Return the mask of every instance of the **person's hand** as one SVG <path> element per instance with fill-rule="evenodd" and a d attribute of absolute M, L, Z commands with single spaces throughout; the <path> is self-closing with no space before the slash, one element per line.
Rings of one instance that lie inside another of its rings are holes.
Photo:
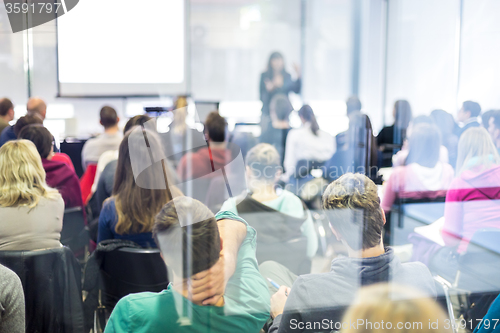
<path fill-rule="evenodd" d="M 281 286 L 277 292 L 271 297 L 271 316 L 273 319 L 277 316 L 283 313 L 283 312 L 285 305 L 287 299 L 291 289 L 290 288 L 285 286 Z"/>
<path fill-rule="evenodd" d="M 273 82 L 270 81 L 272 80 L 266 79 L 264 81 L 266 88 L 266 90 L 269 92 L 275 89 L 274 88 Z"/>
<path fill-rule="evenodd" d="M 297 77 L 301 77 L 301 67 L 296 63 L 294 63 L 293 66 L 295 71 L 297 75 Z"/>
<path fill-rule="evenodd" d="M 273 79 L 273 86 L 279 88 L 283 86 L 284 82 L 283 76 L 281 75 L 275 75 Z"/>
<path fill-rule="evenodd" d="M 196 304 L 201 305 L 216 305 L 221 299 L 223 297 L 227 281 L 225 276 L 224 261 L 223 255 L 222 254 L 217 263 L 207 270 L 198 273 L 193 276 L 190 281 L 191 293 L 191 301 Z"/>

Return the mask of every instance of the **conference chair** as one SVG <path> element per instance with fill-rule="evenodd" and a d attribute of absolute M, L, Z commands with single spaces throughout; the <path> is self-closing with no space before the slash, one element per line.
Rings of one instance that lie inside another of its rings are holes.
<path fill-rule="evenodd" d="M 77 257 L 85 262 L 88 256 L 88 252 L 90 237 L 88 228 L 85 224 L 85 220 L 82 208 L 80 207 L 73 207 L 71 208 L 65 209 L 63 219 L 63 227 L 61 233 L 61 244 L 69 247 Z"/>
<path fill-rule="evenodd" d="M 45 250 L 29 251 L 0 251 L 0 263 L 15 272 L 21 280 L 25 296 L 26 318 L 26 332 L 77 333 L 84 333 L 81 281 L 81 267 L 69 248 L 63 247 Z"/>
<path fill-rule="evenodd" d="M 97 172 L 97 164 L 89 164 L 86 169 L 84 173 L 80 179 L 80 184 L 82 195 L 82 200 L 86 205 L 90 198 L 92 186 Z"/>

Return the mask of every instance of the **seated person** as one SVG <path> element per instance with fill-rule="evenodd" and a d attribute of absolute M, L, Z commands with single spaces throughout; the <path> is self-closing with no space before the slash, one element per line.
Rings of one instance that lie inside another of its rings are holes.
<path fill-rule="evenodd" d="M 214 217 L 210 210 L 198 201 L 188 197 L 177 197 L 164 206 L 156 218 L 154 229 L 154 234 L 172 279 L 167 289 L 159 293 L 139 293 L 126 296 L 119 301 L 113 311 L 105 329 L 105 333 L 124 332 L 226 332 L 231 333 L 238 332 L 259 333 L 269 316 L 269 296 L 265 282 L 259 273 L 255 256 L 255 244 L 256 232 L 240 218 L 228 212 L 221 212 Z M 223 284 L 227 282 L 224 292 L 213 299 L 211 305 L 202 305 L 204 298 L 197 298 L 194 291 L 197 281 L 218 265 L 222 265 Z M 190 230 L 191 243 L 186 245 L 186 238 Z"/>
<path fill-rule="evenodd" d="M 145 248 L 157 247 L 152 235 L 152 229 L 154 222 L 154 218 L 164 205 L 172 199 L 172 193 L 177 196 L 180 192 L 174 187 L 169 188 L 167 179 L 173 179 L 173 175 L 164 180 L 162 162 L 150 163 L 150 151 L 155 151 L 154 156 L 161 153 L 161 144 L 157 135 L 153 132 L 138 127 L 131 131 L 127 132 L 120 145 L 113 190 L 113 196 L 105 201 L 99 217 L 97 243 L 109 239 L 124 239 L 133 241 Z M 144 135 L 149 139 L 150 149 L 145 144 Z M 174 173 L 167 166 L 166 173 L 170 175 Z M 140 147 L 132 152 L 131 147 Z"/>
<path fill-rule="evenodd" d="M 448 317 L 438 303 L 416 290 L 407 286 L 384 284 L 376 284 L 374 285 L 365 287 L 360 290 L 354 302 L 347 312 L 342 321 L 345 324 L 341 332 L 346 333 L 362 332 L 369 333 L 382 332 L 409 333 L 419 333 L 423 331 L 437 333 L 452 332 L 450 322 Z"/>
<path fill-rule="evenodd" d="M 184 180 L 195 179 L 209 174 L 216 170 L 220 169 L 229 163 L 232 157 L 231 150 L 227 148 L 226 137 L 226 122 L 224 118 L 220 116 L 218 112 L 214 111 L 209 114 L 205 122 L 205 135 L 208 142 L 208 147 L 204 147 L 195 152 L 190 152 L 182 157 L 177 168 L 177 172 L 180 180 Z"/>
<path fill-rule="evenodd" d="M 444 197 L 454 177 L 454 171 L 451 165 L 439 161 L 439 153 L 441 145 L 440 133 L 435 125 L 421 123 L 417 125 L 412 129 L 411 136 L 409 140 L 409 153 L 405 165 L 396 167 L 385 184 L 384 196 L 382 202 L 382 208 L 386 211 L 390 211 L 396 199 L 421 199 L 425 198 L 432 199 L 439 197 Z"/>
<path fill-rule="evenodd" d="M 62 162 L 52 160 L 53 152 L 53 137 L 47 129 L 41 125 L 30 125 L 24 127 L 19 134 L 19 138 L 32 141 L 35 145 L 42 159 L 42 164 L 46 174 L 46 179 L 47 185 L 58 190 L 62 196 L 65 204 L 65 208 L 80 207 L 84 210 L 79 180 L 75 172 L 66 164 Z"/>
<path fill-rule="evenodd" d="M 100 123 L 104 128 L 104 133 L 94 138 L 89 139 L 83 146 L 81 155 L 82 157 L 82 164 L 84 171 L 89 164 L 97 164 L 100 157 L 104 152 L 111 150 L 117 150 L 122 139 L 122 135 L 118 129 L 119 118 L 115 109 L 109 106 L 104 106 L 100 112 Z"/>
<path fill-rule="evenodd" d="M 459 138 L 468 128 L 480 127 L 479 118 L 481 114 L 481 109 L 480 105 L 476 102 L 472 101 L 464 101 L 460 110 L 457 115 L 457 119 L 460 125 L 456 127 L 455 133 Z"/>
<path fill-rule="evenodd" d="M 278 194 L 274 185 L 281 175 L 280 159 L 276 148 L 266 143 L 261 143 L 250 150 L 245 158 L 246 170 L 246 175 L 249 191 L 241 196 L 228 199 L 221 208 L 222 211 L 230 211 L 241 216 L 259 232 L 258 244 L 261 240 L 271 237 L 270 241 L 276 242 L 289 240 L 290 238 L 302 235 L 307 238 L 307 256 L 311 258 L 316 254 L 318 246 L 318 239 L 310 213 L 304 206 L 301 200 L 296 195 L 284 189 Z M 264 213 L 276 223 L 275 227 L 269 226 L 266 218 L 266 225 L 262 225 L 261 221 Z M 289 232 L 282 232 L 284 228 L 289 228 Z M 263 227 L 258 229 L 257 225 Z M 259 252 L 259 245 L 256 250 Z"/>
<path fill-rule="evenodd" d="M 34 144 L 27 140 L 15 140 L 5 143 L 0 149 L 0 251 L 14 251 L 35 250 L 60 247 L 60 233 L 62 229 L 64 210 L 64 202 L 57 190 L 49 187 L 45 181 L 45 173 L 40 156 Z"/>
<path fill-rule="evenodd" d="M 309 322 L 327 320 L 340 321 L 345 308 L 351 304 L 359 287 L 380 282 L 388 282 L 412 286 L 432 297 L 436 296 L 434 281 L 428 269 L 421 263 L 401 263 L 391 247 L 384 248 L 382 237 L 382 230 L 385 223 L 385 215 L 379 204 L 380 200 L 377 193 L 377 186 L 365 175 L 348 173 L 330 184 L 323 195 L 323 207 L 328 218 L 333 233 L 347 248 L 349 256 L 333 259 L 330 272 L 321 274 L 312 274 L 295 277 L 277 263 L 269 262 L 261 264 L 261 272 L 264 277 L 270 278 L 282 286 L 271 298 L 271 316 L 275 319 L 269 332 L 292 332 L 290 323 L 294 321 Z"/>
<path fill-rule="evenodd" d="M 27 111 L 26 115 L 18 119 L 16 123 L 12 126 L 5 127 L 0 136 L 0 146 L 11 140 L 16 140 L 20 131 L 22 127 L 27 125 L 36 123 L 43 124 L 46 114 L 47 107 L 45 102 L 39 98 L 33 97 L 28 100 L 27 105 Z"/>
<path fill-rule="evenodd" d="M 23 288 L 19 277 L 13 272 L 0 264 L 0 332 L 19 333 L 25 333 L 25 304 Z"/>
<path fill-rule="evenodd" d="M 1 98 L 0 101 L 0 134 L 6 127 L 10 127 L 9 122 L 13 120 L 14 118 L 14 106 L 10 99 L 6 98 Z"/>
<path fill-rule="evenodd" d="M 500 317 L 500 294 L 493 302 L 490 307 L 487 313 L 481 322 L 476 327 L 473 333 L 500 333 L 500 325 L 499 321 Z"/>

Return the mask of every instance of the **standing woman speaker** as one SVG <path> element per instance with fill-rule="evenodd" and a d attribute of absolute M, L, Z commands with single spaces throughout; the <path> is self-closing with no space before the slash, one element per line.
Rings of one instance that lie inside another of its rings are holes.
<path fill-rule="evenodd" d="M 271 125 L 270 112 L 270 103 L 273 97 L 277 94 L 282 94 L 288 97 L 289 92 L 293 91 L 298 94 L 301 90 L 301 71 L 299 65 L 293 64 L 298 78 L 294 81 L 289 73 L 285 70 L 284 59 L 281 53 L 277 52 L 273 52 L 270 56 L 268 63 L 267 70 L 261 74 L 260 85 L 260 98 L 263 104 L 262 108 L 261 123 L 261 127 L 262 133 L 266 133 Z"/>

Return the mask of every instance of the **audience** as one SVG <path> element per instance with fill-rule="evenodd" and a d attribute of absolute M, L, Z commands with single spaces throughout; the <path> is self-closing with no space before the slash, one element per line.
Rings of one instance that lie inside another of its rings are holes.
<path fill-rule="evenodd" d="M 494 111 L 490 116 L 488 121 L 489 121 L 488 125 L 485 125 L 485 127 L 488 131 L 492 139 L 495 146 L 500 153 L 500 110 L 498 111 Z"/>
<path fill-rule="evenodd" d="M 134 129 L 126 133 L 120 145 L 113 190 L 113 196 L 105 201 L 100 214 L 98 228 L 98 242 L 108 239 L 123 239 L 133 241 L 145 248 L 156 247 L 152 234 L 152 229 L 155 215 L 160 211 L 161 207 L 172 199 L 172 194 L 177 195 L 179 194 L 175 187 L 168 187 L 168 180 L 173 178 L 172 171 L 167 167 L 166 171 L 168 179 L 164 179 L 164 172 L 161 161 L 153 163 L 150 159 L 150 149 L 155 151 L 154 156 L 161 153 L 161 144 L 156 134 L 140 127 L 135 127 Z M 145 144 L 144 135 L 148 137 L 149 149 Z"/>
<path fill-rule="evenodd" d="M 23 127 L 30 125 L 37 124 L 43 124 L 43 121 L 39 117 L 32 115 L 27 115 L 18 119 L 15 124 L 4 129 L 0 136 L 0 147 L 7 142 L 12 140 L 16 140 L 20 131 L 21 131 Z"/>
<path fill-rule="evenodd" d="M 28 99 L 27 106 L 27 115 L 33 115 L 38 117 L 43 121 L 44 121 L 46 117 L 47 105 L 41 98 L 35 97 Z"/>
<path fill-rule="evenodd" d="M 221 212 L 214 217 L 210 210 L 198 201 L 187 197 L 178 197 L 166 204 L 155 219 L 154 234 L 170 274 L 173 278 L 167 289 L 159 293 L 140 293 L 127 296 L 121 299 L 115 307 L 107 324 L 105 332 L 191 332 L 259 332 L 269 316 L 269 297 L 265 282 L 259 273 L 255 256 L 255 230 L 248 226 L 244 220 L 228 212 Z M 211 271 L 223 265 L 219 274 L 224 285 L 222 293 L 212 297 L 212 303 L 203 306 L 206 294 L 200 299 L 194 291 L 197 283 Z M 190 237 L 191 244 L 186 244 L 186 238 Z"/>
<path fill-rule="evenodd" d="M 100 157 L 104 152 L 112 150 L 117 150 L 122 139 L 122 135 L 119 130 L 118 126 L 119 118 L 115 109 L 109 106 L 104 106 L 100 112 L 100 123 L 104 128 L 104 133 L 94 138 L 88 140 L 84 145 L 82 151 L 82 163 L 84 171 L 89 164 L 97 164 Z"/>
<path fill-rule="evenodd" d="M 438 128 L 440 132 L 441 136 L 441 144 L 447 149 L 448 155 L 448 159 L 449 163 L 452 167 L 456 166 L 457 153 L 458 145 L 458 137 L 453 133 L 455 129 L 456 124 L 452 115 L 444 110 L 439 109 L 432 111 L 430 116 Z"/>
<path fill-rule="evenodd" d="M 428 269 L 422 263 L 401 263 L 391 247 L 384 248 L 382 240 L 382 230 L 385 223 L 385 216 L 377 192 L 377 186 L 365 175 L 348 173 L 344 175 L 329 185 L 323 196 L 323 207 L 328 218 L 333 233 L 347 248 L 349 257 L 340 257 L 332 260 L 330 273 L 304 275 L 296 277 L 278 264 L 270 262 L 263 263 L 260 268 L 263 276 L 270 278 L 282 286 L 271 298 L 271 314 L 274 320 L 269 332 L 292 332 L 291 322 L 320 322 L 326 319 L 335 322 L 340 321 L 345 308 L 351 304 L 359 287 L 381 282 L 388 282 L 412 286 L 422 291 L 428 296 L 435 297 L 436 293 L 433 279 Z"/>
<path fill-rule="evenodd" d="M 480 105 L 476 102 L 470 101 L 464 101 L 462 106 L 457 115 L 457 120 L 461 126 L 457 126 L 455 130 L 455 134 L 459 137 L 468 129 L 474 127 L 479 127 L 480 125 L 478 120 L 481 113 L 481 109 Z"/>
<path fill-rule="evenodd" d="M 385 127 L 381 130 L 377 137 L 377 144 L 382 152 L 382 160 L 381 167 L 390 167 L 392 164 L 392 154 L 400 149 L 406 137 L 406 132 L 412 117 L 412 110 L 408 101 L 404 100 L 399 100 L 395 102 L 393 110 L 393 116 L 395 120 L 393 125 Z"/>
<path fill-rule="evenodd" d="M 369 333 L 384 332 L 407 333 L 433 332 L 436 333 L 452 332 L 450 320 L 442 309 L 436 302 L 417 290 L 407 286 L 383 284 L 378 284 L 362 288 L 359 292 L 355 300 L 342 320 L 343 326 L 342 333 L 349 333 L 362 332 Z"/>
<path fill-rule="evenodd" d="M 384 196 L 382 202 L 382 208 L 386 211 L 390 211 L 392 206 L 397 199 L 421 199 L 425 198 L 432 199 L 439 197 L 444 197 L 448 188 L 454 177 L 454 170 L 448 163 L 444 163 L 439 160 L 441 141 L 439 131 L 435 125 L 421 123 L 412 128 L 411 135 L 409 142 L 408 156 L 404 165 L 396 167 L 385 184 Z"/>
<path fill-rule="evenodd" d="M 25 333 L 25 305 L 23 288 L 19 277 L 13 272 L 0 264 L 0 332 L 17 333 Z"/>
<path fill-rule="evenodd" d="M 1 99 L 0 100 L 0 133 L 7 127 L 9 126 L 9 122 L 13 120 L 14 118 L 14 106 L 12 102 L 7 98 L 3 98 Z"/>
<path fill-rule="evenodd" d="M 482 113 L 481 116 L 481 124 L 484 128 L 488 129 L 490 122 L 489 120 L 490 118 L 495 112 L 500 111 L 500 110 L 497 110 L 493 109 Z"/>
<path fill-rule="evenodd" d="M 60 247 L 60 234 L 63 222 L 64 202 L 58 191 L 47 186 L 45 179 L 45 173 L 40 156 L 34 144 L 27 140 L 17 140 L 8 142 L 0 148 L 0 250 L 5 251 L 33 250 Z"/>
<path fill-rule="evenodd" d="M 357 115 L 361 113 L 362 106 L 361 102 L 357 96 L 350 96 L 346 102 L 346 114 L 350 122 L 353 115 Z M 347 149 L 348 140 L 347 135 L 348 131 L 344 131 L 336 135 L 337 151 L 342 151 Z"/>
<path fill-rule="evenodd" d="M 80 207 L 84 208 L 81 195 L 79 180 L 74 171 L 69 166 L 62 162 L 52 160 L 53 154 L 53 138 L 50 132 L 41 125 L 37 124 L 24 127 L 19 134 L 19 139 L 26 139 L 34 143 L 42 160 L 42 164 L 46 174 L 46 181 L 47 185 L 58 190 L 64 200 L 65 208 Z"/>

